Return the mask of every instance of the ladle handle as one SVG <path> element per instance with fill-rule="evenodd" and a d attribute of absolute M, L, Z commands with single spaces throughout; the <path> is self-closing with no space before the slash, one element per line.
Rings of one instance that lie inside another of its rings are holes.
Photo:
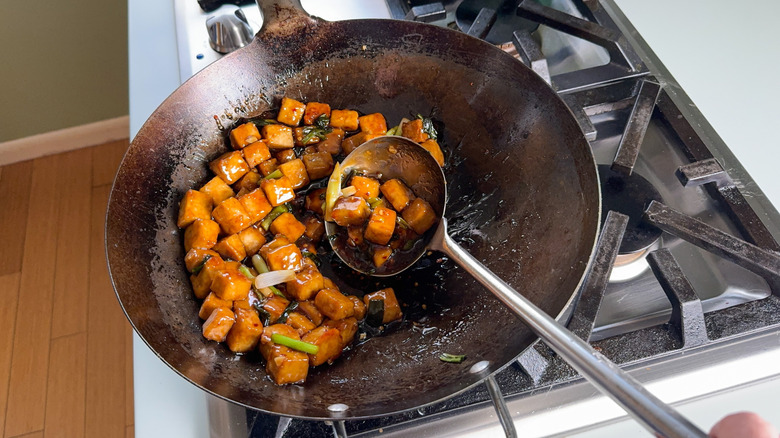
<path fill-rule="evenodd" d="M 486 287 L 521 318 L 541 339 L 601 391 L 608 395 L 647 429 L 663 437 L 708 437 L 706 434 L 671 407 L 653 395 L 634 379 L 584 341 L 574 335 L 518 292 L 513 289 L 455 242 L 446 232 L 446 221 L 442 218 L 442 223 L 436 232 L 444 235 L 434 237 L 433 247 L 442 251 Z"/>

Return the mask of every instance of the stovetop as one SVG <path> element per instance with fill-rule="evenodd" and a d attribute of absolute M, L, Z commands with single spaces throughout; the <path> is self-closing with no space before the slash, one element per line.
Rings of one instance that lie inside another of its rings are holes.
<path fill-rule="evenodd" d="M 616 214 L 605 225 L 597 258 L 605 262 L 589 276 L 569 327 L 617 363 L 631 369 L 682 375 L 686 369 L 696 369 L 721 354 L 724 360 L 740 352 L 748 354 L 775 340 L 780 329 L 780 304 L 776 278 L 780 268 L 776 254 L 780 223 L 778 213 L 755 193 L 745 193 L 743 181 L 750 179 L 674 80 L 636 35 L 611 1 L 553 2 L 556 11 L 527 0 L 519 6 L 526 19 L 547 24 L 512 35 L 514 43 L 505 46 L 551 83 L 572 108 L 592 146 L 598 162 L 618 172 L 640 174 L 658 189 L 661 203 L 652 204 L 644 219 L 665 230 L 659 250 L 650 259 L 651 268 L 639 262 L 641 274 L 631 279 L 609 282 L 610 260 L 614 258 L 623 224 Z M 224 416 L 238 436 L 293 436 L 337 432 L 350 434 L 438 432 L 459 422 L 491 416 L 490 394 L 485 386 L 479 386 L 444 402 L 409 413 L 380 419 L 332 424 L 291 420 L 211 403 L 211 416 Z M 522 417 L 533 398 L 533 410 L 560 405 L 591 396 L 593 391 L 573 371 L 545 346 L 538 343 L 494 377 L 514 414 Z M 205 41 L 206 47 L 191 44 L 180 51 L 181 80 L 188 78 L 187 67 L 196 71 L 217 58 Z M 201 15 L 194 1 L 176 1 L 177 17 Z M 438 24 L 453 26 L 453 3 L 446 3 L 446 18 L 438 17 Z M 261 20 L 255 6 L 244 7 L 256 31 Z M 588 56 L 562 56 L 573 44 Z M 388 2 L 387 12 L 410 14 L 398 9 L 401 2 Z M 557 27 L 600 44 L 589 43 L 552 29 Z M 488 10 L 480 18 L 489 23 L 493 18 Z M 560 15 L 556 10 L 561 10 L 584 21 Z M 602 24 L 596 28 L 584 22 Z M 547 402 L 537 400 L 543 393 Z"/>

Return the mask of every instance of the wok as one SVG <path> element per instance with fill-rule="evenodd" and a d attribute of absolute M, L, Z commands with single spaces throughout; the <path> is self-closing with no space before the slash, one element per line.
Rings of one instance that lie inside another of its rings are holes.
<path fill-rule="evenodd" d="M 357 277 L 335 259 L 323 264 L 343 291 L 374 291 L 385 284 L 394 286 L 406 308 L 404 321 L 388 333 L 349 351 L 331 366 L 312 369 L 305 384 L 279 387 L 266 378 L 262 361 L 253 355 L 238 359 L 225 346 L 204 340 L 183 259 L 182 233 L 176 226 L 178 203 L 186 189 L 201 186 L 209 177 L 207 162 L 224 152 L 226 130 L 240 118 L 256 116 L 277 106 L 283 94 L 304 101 L 325 101 L 333 107 L 383 113 L 391 124 L 412 112 L 435 112 L 435 118 L 442 121 L 441 143 L 447 145 L 448 219 L 453 236 L 489 268 L 551 316 L 561 315 L 571 304 L 591 257 L 599 226 L 600 196 L 596 167 L 589 146 L 568 108 L 538 76 L 512 57 L 486 43 L 454 31 L 420 23 L 386 20 L 323 21 L 310 17 L 285 0 L 261 5 L 266 23 L 250 45 L 227 56 L 195 75 L 165 100 L 140 129 L 122 161 L 111 192 L 106 225 L 106 247 L 111 279 L 122 307 L 137 333 L 163 361 L 188 381 L 221 398 L 265 412 L 312 419 L 376 417 L 424 406 L 464 391 L 505 366 L 536 340 L 536 336 L 493 296 L 469 276 L 434 252 L 400 277 L 381 281 Z M 444 363 L 437 358 L 443 352 L 468 355 L 463 364 Z M 471 372 L 476 363 L 487 364 L 483 372 Z M 333 405 L 346 405 L 346 410 L 333 410 Z"/>

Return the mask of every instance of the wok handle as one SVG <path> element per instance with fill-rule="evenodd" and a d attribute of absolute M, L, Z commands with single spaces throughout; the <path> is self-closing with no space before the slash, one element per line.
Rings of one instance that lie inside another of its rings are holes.
<path fill-rule="evenodd" d="M 602 392 L 609 396 L 647 429 L 663 437 L 708 437 L 705 433 L 675 410 L 650 393 L 638 382 L 581 339 L 574 335 L 518 292 L 513 289 L 460 246 L 446 232 L 446 221 L 443 217 L 441 223 L 432 242 L 431 247 L 442 251 L 486 287 L 523 320 L 549 346 Z"/>
<path fill-rule="evenodd" d="M 255 0 L 263 16 L 263 23 L 260 32 L 276 32 L 283 31 L 282 27 L 286 27 L 293 31 L 295 27 L 294 21 L 305 22 L 315 21 L 302 7 L 300 0 Z"/>

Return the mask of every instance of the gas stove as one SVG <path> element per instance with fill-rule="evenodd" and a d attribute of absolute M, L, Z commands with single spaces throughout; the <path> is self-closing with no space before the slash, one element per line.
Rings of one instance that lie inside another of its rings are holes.
<path fill-rule="evenodd" d="M 386 0 L 345 2 L 336 9 L 330 2 L 302 2 L 309 13 L 331 20 L 367 17 L 417 19 L 461 30 L 496 44 L 533 69 L 559 93 L 578 120 L 598 162 L 604 200 L 603 228 L 593 267 L 579 293 L 580 297 L 569 323 L 569 329 L 646 383 L 663 399 L 677 403 L 779 375 L 772 365 L 780 356 L 780 216 L 663 65 L 658 60 L 612 0 L 489 2 L 462 1 L 434 3 Z M 414 411 L 379 419 L 341 422 L 312 422 L 274 416 L 247 410 L 209 396 L 200 408 L 215 436 L 388 436 L 456 436 L 510 433 L 517 427 L 542 437 L 581 431 L 621 418 L 622 413 L 544 345 L 538 342 L 486 383 L 443 402 Z M 220 57 L 210 46 L 204 20 L 213 14 L 232 13 L 238 6 L 224 6 L 206 14 L 194 0 L 174 0 L 180 82 Z M 257 32 L 263 21 L 255 5 L 243 5 L 247 21 Z M 741 367 L 754 374 L 737 378 L 730 373 Z"/>

